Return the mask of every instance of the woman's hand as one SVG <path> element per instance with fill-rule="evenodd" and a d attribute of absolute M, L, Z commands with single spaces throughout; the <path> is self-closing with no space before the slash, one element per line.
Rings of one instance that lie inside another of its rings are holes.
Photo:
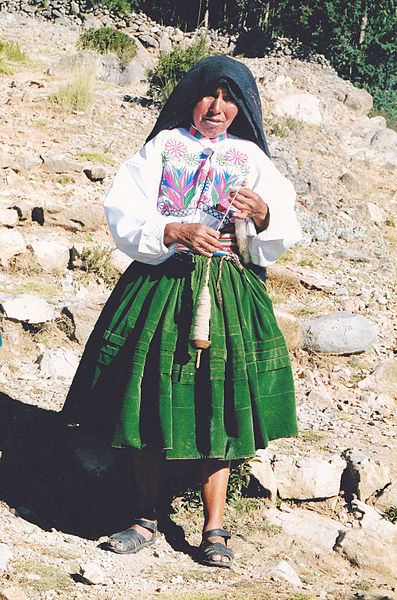
<path fill-rule="evenodd" d="M 173 243 L 180 243 L 206 257 L 211 257 L 213 253 L 220 250 L 221 246 L 218 240 L 219 236 L 219 232 L 210 227 L 200 223 L 194 223 L 190 224 L 184 223 L 168 223 L 164 229 L 164 244 L 167 246 Z"/>
<path fill-rule="evenodd" d="M 254 222 L 258 233 L 265 230 L 268 227 L 270 215 L 268 206 L 259 195 L 246 186 L 246 181 L 240 187 L 236 193 L 232 192 L 229 197 L 229 201 L 234 203 L 233 204 L 232 208 L 236 208 L 239 212 L 233 212 L 233 216 L 238 219 L 244 219 L 247 217 L 251 217 Z"/>

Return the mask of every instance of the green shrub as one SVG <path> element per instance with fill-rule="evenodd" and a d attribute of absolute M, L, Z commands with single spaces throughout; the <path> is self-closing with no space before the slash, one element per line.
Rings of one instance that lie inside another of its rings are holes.
<path fill-rule="evenodd" d="M 169 53 L 161 55 L 155 68 L 147 72 L 150 86 L 149 89 L 149 96 L 153 97 L 163 103 L 165 102 L 180 79 L 201 59 L 209 55 L 209 47 L 204 37 L 202 37 L 186 48 L 177 47 Z"/>
<path fill-rule="evenodd" d="M 127 65 L 137 53 L 137 46 L 135 40 L 126 34 L 110 27 L 104 27 L 97 29 L 90 29 L 81 35 L 78 41 L 78 47 L 81 49 L 90 49 L 98 52 L 102 54 L 113 52 L 119 57 L 123 65 Z"/>
<path fill-rule="evenodd" d="M 0 40 L 0 72 L 7 73 L 12 73 L 13 67 L 19 64 L 23 64 L 27 62 L 28 58 L 26 52 L 20 48 L 17 42 Z"/>

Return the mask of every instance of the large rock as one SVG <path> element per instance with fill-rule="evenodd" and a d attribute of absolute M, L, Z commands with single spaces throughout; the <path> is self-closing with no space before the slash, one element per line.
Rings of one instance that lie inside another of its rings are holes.
<path fill-rule="evenodd" d="M 334 549 L 340 553 L 355 566 L 372 570 L 377 577 L 384 575 L 390 577 L 395 577 L 397 558 L 397 537 L 392 543 L 381 538 L 375 531 L 371 531 L 360 529 L 353 529 L 342 533 L 339 537 Z"/>
<path fill-rule="evenodd" d="M 47 156 L 42 156 L 42 167 L 45 172 L 51 174 L 64 174 L 76 172 L 81 172 L 83 168 L 82 164 L 77 162 L 73 162 L 67 159 L 62 155 L 51 155 Z"/>
<path fill-rule="evenodd" d="M 358 387 L 363 390 L 373 391 L 377 393 L 385 393 L 397 398 L 397 358 L 390 358 L 380 363 L 369 376 L 358 383 Z"/>
<path fill-rule="evenodd" d="M 119 76 L 119 80 L 118 84 L 124 86 L 133 85 L 141 81 L 146 81 L 146 72 L 144 67 L 140 63 L 137 59 L 133 59 L 126 67 L 122 69 Z"/>
<path fill-rule="evenodd" d="M 364 317 L 360 315 L 355 315 L 348 312 L 336 312 L 318 318 L 312 321 L 303 321 L 302 326 L 304 334 L 303 348 L 307 350 L 312 350 L 317 352 L 341 355 L 346 354 L 350 354 L 364 351 L 370 348 L 377 338 L 377 330 L 376 326 Z"/>
<path fill-rule="evenodd" d="M 291 117 L 299 121 L 303 121 L 312 125 L 319 125 L 322 123 L 323 119 L 320 108 L 321 104 L 320 100 L 315 96 L 306 92 L 291 94 L 280 99 L 276 104 L 274 109 L 274 113 L 279 116 L 284 116 Z"/>
<path fill-rule="evenodd" d="M 332 550 L 341 531 L 345 531 L 345 527 L 339 522 L 306 509 L 296 509 L 290 512 L 282 512 L 275 508 L 268 510 L 265 514 L 266 521 L 271 525 L 281 526 L 282 530 L 288 535 L 297 540 L 303 540 L 310 543 L 311 547 L 328 550 Z"/>
<path fill-rule="evenodd" d="M 7 568 L 9 561 L 13 558 L 13 554 L 11 550 L 6 544 L 0 543 L 0 572 L 5 570 Z"/>
<path fill-rule="evenodd" d="M 6 317 L 13 320 L 35 324 L 43 323 L 55 319 L 55 309 L 45 300 L 36 296 L 25 294 L 9 298 L 1 302 L 0 309 Z"/>
<path fill-rule="evenodd" d="M 105 214 L 102 206 L 84 204 L 80 202 L 72 207 L 62 208 L 58 206 L 48 207 L 44 214 L 44 220 L 47 225 L 52 225 L 61 227 L 67 231 L 96 231 L 102 227 L 106 222 Z"/>
<path fill-rule="evenodd" d="M 17 211 L 13 209 L 4 209 L 0 208 L 0 224 L 4 226 L 10 227 L 14 227 L 18 224 L 19 220 Z"/>
<path fill-rule="evenodd" d="M 289 313 L 276 308 L 274 310 L 277 323 L 285 339 L 287 346 L 290 350 L 294 350 L 301 347 L 303 339 L 302 329 L 299 322 L 296 317 Z"/>
<path fill-rule="evenodd" d="M 251 475 L 256 479 L 265 491 L 270 501 L 276 501 L 277 489 L 277 482 L 270 461 L 268 449 L 258 449 L 255 456 L 249 463 L 251 471 Z"/>
<path fill-rule="evenodd" d="M 78 357 L 74 353 L 67 349 L 63 348 L 45 350 L 43 353 L 39 355 L 35 362 L 39 365 L 39 369 L 42 376 L 46 378 L 57 377 L 61 377 L 67 379 L 72 379 L 76 371 L 79 361 Z"/>
<path fill-rule="evenodd" d="M 373 98 L 366 90 L 357 88 L 353 88 L 345 95 L 344 103 L 350 108 L 363 115 L 367 115 L 373 106 Z"/>
<path fill-rule="evenodd" d="M 352 449 L 348 449 L 342 454 L 348 463 L 342 478 L 342 487 L 345 491 L 347 498 L 352 498 L 354 494 L 360 500 L 364 501 L 368 499 L 379 490 L 383 489 L 391 480 L 389 467 L 366 456 Z"/>
<path fill-rule="evenodd" d="M 288 498 L 305 500 L 306 499 L 315 499 L 332 497 L 339 495 L 341 478 L 347 462 L 337 455 L 329 458 L 319 455 L 313 455 L 306 458 L 296 458 L 292 456 L 278 455 L 273 462 L 273 469 L 277 484 L 279 496 L 284 499 Z"/>
<path fill-rule="evenodd" d="M 15 586 L 11 586 L 9 587 L 5 587 L 0 590 L 0 600 L 31 600 L 31 596 L 28 596 L 24 590 L 19 587 Z"/>
<path fill-rule="evenodd" d="M 24 239 L 22 235 L 18 231 L 4 228 L 0 228 L 0 264 L 6 268 L 10 259 L 15 256 L 24 252 L 26 248 L 26 244 Z"/>
<path fill-rule="evenodd" d="M 64 270 L 68 267 L 69 259 L 69 245 L 54 240 L 47 240 L 37 239 L 30 242 L 29 245 L 37 261 L 44 271 L 51 274 L 55 269 Z"/>
<path fill-rule="evenodd" d="M 391 507 L 397 507 L 397 479 L 395 479 L 390 482 L 390 484 L 385 487 L 379 495 L 377 495 L 375 504 L 377 508 L 382 509 L 386 511 Z"/>
<path fill-rule="evenodd" d="M 20 172 L 24 174 L 28 174 L 32 170 L 41 163 L 40 159 L 37 154 L 27 153 L 22 153 L 17 156 L 13 162 L 11 166 L 16 172 Z"/>
<path fill-rule="evenodd" d="M 385 211 L 379 206 L 378 205 L 371 202 L 367 202 L 367 208 L 369 217 L 376 225 L 380 225 L 384 223 L 386 220 L 387 216 Z"/>
<path fill-rule="evenodd" d="M 123 252 L 116 248 L 112 251 L 111 256 L 111 264 L 121 275 L 129 267 L 133 260 L 133 259 L 128 256 Z"/>

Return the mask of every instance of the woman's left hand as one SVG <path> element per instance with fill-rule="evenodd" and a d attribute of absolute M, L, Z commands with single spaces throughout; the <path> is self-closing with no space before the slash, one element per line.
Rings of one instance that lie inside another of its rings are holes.
<path fill-rule="evenodd" d="M 269 210 L 268 206 L 259 195 L 246 186 L 245 181 L 240 187 L 236 193 L 232 192 L 229 197 L 229 201 L 234 203 L 232 207 L 238 210 L 238 212 L 233 212 L 233 216 L 238 219 L 244 219 L 247 217 L 251 217 L 255 224 L 258 233 L 259 233 L 267 228 L 269 223 Z"/>

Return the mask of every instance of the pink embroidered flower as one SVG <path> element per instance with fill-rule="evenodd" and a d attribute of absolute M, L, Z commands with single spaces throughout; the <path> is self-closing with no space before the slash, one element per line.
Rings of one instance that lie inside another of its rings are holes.
<path fill-rule="evenodd" d="M 175 157 L 178 158 L 182 157 L 187 151 L 187 149 L 184 143 L 176 140 L 174 139 L 168 139 L 165 145 L 165 150 Z"/>
<path fill-rule="evenodd" d="M 240 166 L 246 163 L 248 159 L 248 157 L 246 154 L 239 151 L 235 148 L 230 148 L 232 149 L 229 149 L 225 156 L 226 156 L 227 160 L 234 163 L 235 165 L 239 165 Z"/>

